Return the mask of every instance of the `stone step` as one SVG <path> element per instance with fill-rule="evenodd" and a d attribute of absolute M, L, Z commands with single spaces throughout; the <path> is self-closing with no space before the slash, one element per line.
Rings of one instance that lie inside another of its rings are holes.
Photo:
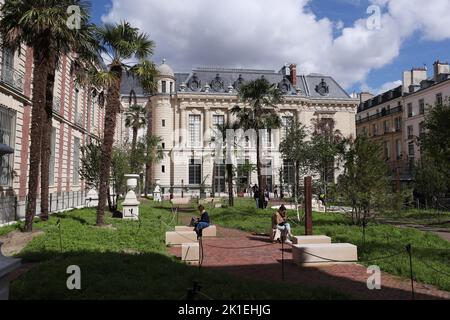
<path fill-rule="evenodd" d="M 327 236 L 319 235 L 315 236 L 295 236 L 292 240 L 294 244 L 306 245 L 307 244 L 331 244 L 331 238 Z"/>
<path fill-rule="evenodd" d="M 211 226 L 205 229 L 203 229 L 203 233 L 202 234 L 204 238 L 216 237 L 217 235 L 217 228 L 215 225 L 211 225 Z M 194 229 L 193 227 L 181 226 L 176 226 L 175 229 L 176 232 L 182 232 L 193 231 Z"/>
<path fill-rule="evenodd" d="M 357 247 L 354 245 L 346 243 L 339 243 L 335 244 L 298 244 L 292 246 L 293 259 L 296 264 L 302 266 L 313 266 L 344 264 L 353 264 L 357 262 L 358 256 Z"/>
<path fill-rule="evenodd" d="M 185 243 L 193 243 L 198 242 L 197 240 L 197 236 L 196 232 L 192 231 L 183 231 L 179 232 L 166 232 L 166 245 L 171 246 L 180 246 Z"/>

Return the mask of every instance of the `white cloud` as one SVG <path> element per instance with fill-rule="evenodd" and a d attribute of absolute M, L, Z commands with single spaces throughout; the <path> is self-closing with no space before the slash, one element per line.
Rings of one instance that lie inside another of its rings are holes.
<path fill-rule="evenodd" d="M 200 0 L 113 0 L 111 11 L 102 19 L 108 22 L 126 20 L 147 32 L 157 45 L 156 59 L 166 58 L 175 70 L 186 71 L 197 65 L 216 65 L 234 67 L 257 67 L 275 69 L 287 62 L 298 62 L 300 72 L 305 73 L 318 72 L 332 75 L 345 87 L 365 82 L 370 71 L 388 65 L 398 56 L 403 42 L 420 31 L 425 39 L 438 40 L 450 38 L 450 28 L 446 28 L 442 13 L 450 11 L 450 0 L 428 0 L 425 7 L 422 0 L 371 0 L 384 8 L 380 30 L 371 30 L 367 29 L 365 10 L 361 13 L 362 17 L 351 26 L 345 27 L 340 21 L 332 21 L 326 18 L 320 19 L 307 7 L 310 0 L 227 0 L 222 1 Z M 338 36 L 333 36 L 336 28 L 341 32 Z"/>

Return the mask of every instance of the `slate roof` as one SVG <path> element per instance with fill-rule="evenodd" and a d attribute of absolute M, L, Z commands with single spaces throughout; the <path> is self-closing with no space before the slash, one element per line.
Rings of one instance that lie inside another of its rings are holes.
<path fill-rule="evenodd" d="M 290 80 L 280 72 L 271 70 L 236 69 L 214 68 L 195 68 L 189 73 L 175 73 L 177 92 L 183 91 L 189 93 L 205 94 L 205 84 L 210 86 L 209 93 L 229 95 L 229 86 L 236 87 L 240 78 L 244 81 L 251 81 L 263 77 L 271 83 L 279 85 L 280 87 L 285 87 L 285 95 L 297 95 L 297 88 L 293 86 Z M 330 76 L 314 74 L 308 75 L 299 75 L 297 78 L 297 86 L 301 92 L 301 96 L 313 99 L 351 99 L 347 92 Z M 137 95 L 143 95 L 144 93 L 137 80 L 128 75 L 124 74 L 121 92 L 124 95 L 128 95 L 131 90 L 134 90 Z M 321 95 L 318 89 L 323 83 L 326 89 Z M 219 85 L 214 88 L 213 83 L 217 77 Z M 194 81 L 200 86 L 195 91 L 195 85 L 191 86 Z M 233 94 L 236 94 L 236 90 L 233 90 Z"/>

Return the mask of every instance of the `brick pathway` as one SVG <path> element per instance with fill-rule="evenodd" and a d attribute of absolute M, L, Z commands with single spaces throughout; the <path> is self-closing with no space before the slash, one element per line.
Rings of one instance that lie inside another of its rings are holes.
<path fill-rule="evenodd" d="M 204 268 L 221 270 L 242 277 L 262 280 L 281 281 L 282 271 L 281 267 L 282 251 L 281 244 L 270 244 L 268 237 L 218 227 L 218 238 L 204 239 Z M 295 265 L 292 260 L 292 251 L 289 246 L 285 246 L 285 281 L 311 287 L 331 287 L 356 299 L 395 300 L 406 300 L 411 299 L 411 285 L 410 281 L 382 273 L 382 290 L 374 291 L 367 290 L 366 282 L 368 276 L 366 267 L 359 265 L 340 265 L 321 267 L 302 268 Z M 450 299 L 450 292 L 440 291 L 432 286 L 415 283 L 416 299 Z M 181 248 L 170 248 L 169 252 L 181 258 Z M 226 247 L 238 248 L 245 247 L 254 247 L 250 249 L 239 249 L 235 250 L 223 249 Z"/>

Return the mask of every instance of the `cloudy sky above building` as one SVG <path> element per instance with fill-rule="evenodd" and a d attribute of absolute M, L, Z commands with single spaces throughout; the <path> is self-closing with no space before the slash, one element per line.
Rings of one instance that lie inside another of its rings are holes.
<path fill-rule="evenodd" d="M 447 60 L 450 46 L 450 29 L 446 24 L 446 13 L 450 12 L 450 1 L 444 0 L 425 0 L 219 0 L 96 0 L 94 4 L 94 14 L 96 22 L 115 22 L 125 19 L 149 34 L 156 43 L 155 62 L 165 58 L 176 71 L 188 71 L 195 66 L 211 66 L 280 69 L 284 63 L 297 62 L 301 73 L 320 73 L 332 75 L 349 91 L 369 90 L 376 92 L 398 85 L 402 70 L 426 64 L 430 70 L 434 59 Z"/>

